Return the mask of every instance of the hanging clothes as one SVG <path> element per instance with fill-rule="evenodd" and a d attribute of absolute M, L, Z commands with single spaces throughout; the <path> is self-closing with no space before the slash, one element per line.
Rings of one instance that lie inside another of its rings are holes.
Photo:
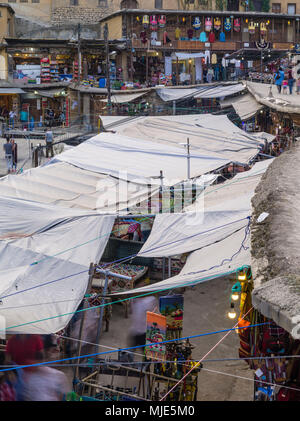
<path fill-rule="evenodd" d="M 205 32 L 203 32 L 205 31 L 201 32 L 200 37 L 200 41 L 202 42 L 206 42 L 207 41 L 207 37 Z"/>
<path fill-rule="evenodd" d="M 196 58 L 195 59 L 195 77 L 196 81 L 201 81 L 202 79 L 202 58 L 198 57 Z"/>
<path fill-rule="evenodd" d="M 205 54 L 204 52 L 205 56 L 205 62 L 206 64 L 210 63 L 210 52 L 209 50 L 205 50 Z"/>
<path fill-rule="evenodd" d="M 219 37 L 219 41 L 221 42 L 225 42 L 226 40 L 225 34 L 222 30 L 222 32 L 220 32 Z"/>
<path fill-rule="evenodd" d="M 215 36 L 214 32 L 210 32 L 209 35 L 208 39 L 210 43 L 214 43 L 215 41 Z"/>
<path fill-rule="evenodd" d="M 232 26 L 231 22 L 231 18 L 230 17 L 226 17 L 225 19 L 224 26 L 224 30 L 228 32 L 229 31 L 230 31 Z"/>
<path fill-rule="evenodd" d="M 147 43 L 147 35 L 145 31 L 142 31 L 140 34 L 140 38 L 142 43 L 145 44 Z"/>
<path fill-rule="evenodd" d="M 200 17 L 195 17 L 193 23 L 193 28 L 196 30 L 200 30 L 201 26 L 201 24 Z"/>
<path fill-rule="evenodd" d="M 214 52 L 211 57 L 211 62 L 212 64 L 216 64 L 217 62 L 217 56 Z"/>
<path fill-rule="evenodd" d="M 188 38 L 191 39 L 193 38 L 193 29 L 188 29 L 187 32 Z"/>
<path fill-rule="evenodd" d="M 210 30 L 211 32 L 212 26 L 212 21 L 210 17 L 207 17 L 205 20 L 205 31 L 209 32 Z"/>
<path fill-rule="evenodd" d="M 171 41 L 168 36 L 168 35 L 167 31 L 164 31 L 163 36 L 163 40 L 164 44 L 170 43 Z"/>
<path fill-rule="evenodd" d="M 175 30 L 175 37 L 177 40 L 180 39 L 181 33 L 180 27 L 179 29 L 178 26 Z"/>
<path fill-rule="evenodd" d="M 151 33 L 151 45 L 156 45 L 157 37 L 157 31 L 156 33 L 155 31 Z"/>
<path fill-rule="evenodd" d="M 172 76 L 172 57 L 165 57 L 165 75 L 168 76 Z"/>

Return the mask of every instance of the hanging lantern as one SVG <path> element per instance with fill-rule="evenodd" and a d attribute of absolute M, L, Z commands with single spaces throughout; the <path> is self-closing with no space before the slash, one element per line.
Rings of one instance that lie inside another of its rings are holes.
<path fill-rule="evenodd" d="M 240 18 L 236 18 L 235 17 L 234 22 L 233 28 L 235 32 L 240 32 L 241 27 Z"/>
<path fill-rule="evenodd" d="M 231 18 L 230 17 L 226 17 L 225 19 L 224 26 L 224 30 L 226 31 L 230 31 L 232 26 L 231 22 Z"/>
<path fill-rule="evenodd" d="M 162 28 L 165 27 L 166 23 L 166 16 L 164 15 L 160 15 L 158 20 L 159 26 L 160 27 Z"/>
<path fill-rule="evenodd" d="M 260 27 L 260 31 L 261 35 L 265 35 L 267 31 L 266 24 L 263 22 L 261 22 Z"/>
<path fill-rule="evenodd" d="M 201 28 L 201 24 L 200 17 L 195 17 L 193 23 L 193 27 L 195 30 L 199 30 Z"/>
<path fill-rule="evenodd" d="M 185 23 L 186 19 L 185 17 L 182 17 L 182 22 Z"/>
<path fill-rule="evenodd" d="M 209 17 L 208 16 L 205 20 L 205 31 L 210 32 L 212 28 L 212 19 Z"/>
<path fill-rule="evenodd" d="M 143 21 L 142 21 L 144 28 L 148 28 L 149 24 L 149 17 L 148 15 L 144 15 L 143 17 Z"/>
<path fill-rule="evenodd" d="M 151 30 L 156 30 L 157 28 L 157 19 L 155 15 L 151 15 L 153 16 L 150 16 L 150 26 Z"/>
<path fill-rule="evenodd" d="M 256 29 L 255 24 L 253 21 L 250 21 L 248 26 L 248 30 L 249 34 L 254 34 L 255 32 L 255 27 Z"/>
<path fill-rule="evenodd" d="M 138 15 L 136 18 L 137 23 L 138 22 L 140 22 L 140 17 Z"/>
<path fill-rule="evenodd" d="M 214 29 L 216 30 L 220 30 L 221 26 L 221 21 L 219 17 L 216 17 L 214 20 Z"/>

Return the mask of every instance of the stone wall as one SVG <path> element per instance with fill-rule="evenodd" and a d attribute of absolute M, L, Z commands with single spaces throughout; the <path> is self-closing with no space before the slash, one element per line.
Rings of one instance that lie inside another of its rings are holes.
<path fill-rule="evenodd" d="M 51 20 L 52 25 L 61 25 L 72 22 L 80 23 L 85 24 L 90 24 L 99 22 L 99 20 L 105 16 L 110 14 L 113 12 L 113 8 L 107 7 L 100 7 L 94 8 L 88 7 L 69 6 L 65 7 L 60 7 L 53 10 Z"/>

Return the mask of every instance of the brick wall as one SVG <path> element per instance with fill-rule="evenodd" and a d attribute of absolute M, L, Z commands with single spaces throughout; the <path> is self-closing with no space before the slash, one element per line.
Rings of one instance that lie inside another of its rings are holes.
<path fill-rule="evenodd" d="M 102 7 L 93 8 L 73 6 L 68 6 L 66 7 L 59 7 L 53 10 L 51 20 L 51 24 L 56 25 L 67 24 L 71 22 L 79 22 L 83 24 L 87 24 L 96 23 L 103 17 L 112 13 L 113 9 L 109 7 L 105 7 L 101 8 Z"/>

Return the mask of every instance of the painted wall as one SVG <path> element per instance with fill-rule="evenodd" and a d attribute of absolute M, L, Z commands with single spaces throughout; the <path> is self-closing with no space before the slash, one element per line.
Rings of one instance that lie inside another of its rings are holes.
<path fill-rule="evenodd" d="M 50 22 L 52 0 L 29 0 L 25 3 L 20 0 L 11 1 L 1 1 L 1 3 L 5 3 L 11 6 L 14 10 L 17 16 L 22 16 L 32 21 L 40 20 L 44 22 Z"/>
<path fill-rule="evenodd" d="M 14 21 L 15 17 L 14 16 L 9 10 L 7 7 L 0 6 L 0 41 L 3 37 L 10 36 L 14 36 L 15 32 L 14 31 Z"/>

